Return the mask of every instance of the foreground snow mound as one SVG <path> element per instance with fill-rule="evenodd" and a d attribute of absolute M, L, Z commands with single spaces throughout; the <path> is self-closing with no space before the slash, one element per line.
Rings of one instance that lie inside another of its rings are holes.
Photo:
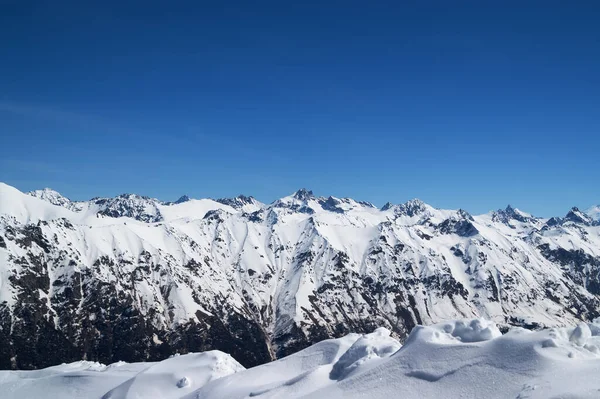
<path fill-rule="evenodd" d="M 359 370 L 337 384 L 322 388 L 307 398 L 358 398 L 423 397 L 547 398 L 551 397 L 600 398 L 600 380 L 596 377 L 600 371 L 600 325 L 596 323 L 583 323 L 575 327 L 532 331 L 516 328 L 501 336 L 495 324 L 479 319 L 437 324 L 429 327 L 418 326 L 414 329 L 403 347 L 392 356 L 382 360 L 367 369 Z"/>
<path fill-rule="evenodd" d="M 600 391 L 600 320 L 570 327 L 531 331 L 515 327 L 502 336 L 495 324 L 483 319 L 467 319 L 414 328 L 404 345 L 392 338 L 389 330 L 381 328 L 369 334 L 350 334 L 342 338 L 326 340 L 280 360 L 246 370 L 228 355 L 215 351 L 174 357 L 158 363 L 115 364 L 109 366 L 88 362 L 80 362 L 27 372 L 0 372 L 0 397 L 5 398 L 141 398 L 211 399 L 274 398 L 361 398 L 378 399 L 423 397 L 428 398 L 599 398 Z"/>
<path fill-rule="evenodd" d="M 348 375 L 354 370 L 367 367 L 371 363 L 379 359 L 388 357 L 398 350 L 401 346 L 398 341 L 390 337 L 390 331 L 384 328 L 380 328 L 369 334 L 351 334 L 339 339 L 325 340 L 306 349 L 282 359 L 246 370 L 208 384 L 185 398 L 190 399 L 196 398 L 211 399 L 232 399 L 252 397 L 269 398 L 296 398 L 304 396 L 332 384 Z"/>
<path fill-rule="evenodd" d="M 201 353 L 176 356 L 151 366 L 104 395 L 102 399 L 159 398 L 163 399 L 180 398 L 191 391 L 203 386 L 213 380 L 244 370 L 242 366 L 229 355 L 219 351 Z"/>
<path fill-rule="evenodd" d="M 111 388 L 119 385 L 133 376 L 156 363 L 140 363 L 130 364 L 119 362 L 107 366 L 100 363 L 81 361 L 68 364 L 64 364 L 40 370 L 30 371 L 0 371 L 0 399 L 72 398 L 99 398 Z"/>
<path fill-rule="evenodd" d="M 466 342 L 478 342 L 490 340 L 501 336 L 502 335 L 496 324 L 490 321 L 481 318 L 477 319 L 451 321 L 444 323 L 438 324 L 427 328 L 427 332 L 434 332 L 432 339 L 441 342 L 453 342 L 457 341 Z M 419 326 L 412 333 L 417 335 L 423 327 Z M 441 332 L 445 335 L 440 335 Z"/>
<path fill-rule="evenodd" d="M 378 328 L 374 333 L 364 335 L 355 342 L 334 365 L 330 374 L 330 378 L 334 380 L 340 380 L 348 376 L 355 370 L 360 368 L 373 361 L 390 356 L 402 347 L 398 341 L 390 337 L 390 331 L 384 328 Z"/>

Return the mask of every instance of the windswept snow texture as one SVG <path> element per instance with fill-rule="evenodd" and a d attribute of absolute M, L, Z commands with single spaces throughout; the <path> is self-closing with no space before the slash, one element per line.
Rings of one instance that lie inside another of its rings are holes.
<path fill-rule="evenodd" d="M 351 334 L 342 338 L 326 340 L 280 360 L 246 370 L 230 356 L 218 351 L 177 356 L 158 363 L 120 363 L 108 366 L 86 362 L 78 362 L 36 371 L 0 371 L 0 389 L 3 399 L 40 398 L 47 397 L 121 399 L 154 398 L 182 399 L 305 398 L 326 399 L 359 398 L 381 399 L 398 398 L 599 398 L 600 389 L 600 323 L 581 323 L 574 327 L 556 328 L 534 332 L 515 326 L 502 336 L 495 323 L 482 319 L 452 321 L 426 327 L 416 326 L 402 347 L 384 327 L 369 334 Z"/>
<path fill-rule="evenodd" d="M 0 182 L 0 369 L 33 369 L 82 359 L 110 364 L 119 360 L 130 362 L 162 360 L 175 353 L 219 350 L 230 354 L 246 368 L 294 353 L 316 342 L 354 332 L 365 333 L 384 326 L 395 338 L 405 339 L 416 324 L 430 324 L 452 319 L 484 317 L 506 328 L 517 325 L 529 328 L 574 324 L 600 317 L 600 223 L 593 213 L 573 208 L 560 217 L 541 219 L 510 206 L 476 217 L 463 210 L 439 210 L 418 200 L 376 208 L 371 204 L 347 198 L 319 197 L 304 189 L 266 205 L 247 195 L 215 200 L 182 198 L 172 203 L 133 194 L 75 202 L 49 189 L 25 194 Z M 354 373 L 351 361 L 347 368 L 333 372 L 342 379 Z"/>
<path fill-rule="evenodd" d="M 600 221 L 600 205 L 596 205 L 588 209 L 587 214 L 593 219 L 597 221 Z"/>

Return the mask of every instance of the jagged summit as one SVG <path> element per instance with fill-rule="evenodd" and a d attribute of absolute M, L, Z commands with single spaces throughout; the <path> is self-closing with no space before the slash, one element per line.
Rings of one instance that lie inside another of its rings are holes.
<path fill-rule="evenodd" d="M 146 196 L 142 196 L 135 194 L 125 193 L 112 198 L 97 198 L 92 202 L 97 208 L 97 215 L 115 218 L 124 217 L 132 218 L 144 222 L 151 223 L 163 220 L 159 207 L 161 205 L 160 201 Z"/>
<path fill-rule="evenodd" d="M 581 211 L 577 207 L 573 207 L 567 214 L 563 220 L 567 222 L 572 222 L 578 224 L 582 224 L 588 226 L 593 225 L 595 221 L 587 214 Z"/>
<path fill-rule="evenodd" d="M 301 201 L 306 201 L 314 197 L 313 191 L 302 188 L 298 190 L 293 194 L 294 199 L 295 198 Z"/>
<path fill-rule="evenodd" d="M 46 201 L 59 206 L 64 206 L 71 203 L 70 199 L 65 197 L 58 192 L 50 188 L 45 188 L 41 190 L 36 190 L 28 192 L 27 194 L 32 196 Z"/>
<path fill-rule="evenodd" d="M 389 202 L 388 202 L 380 209 L 383 211 L 393 210 L 394 214 L 398 216 L 404 216 L 413 217 L 422 214 L 428 210 L 428 208 L 432 208 L 419 199 L 415 198 L 408 201 L 402 204 L 395 205 Z"/>
<path fill-rule="evenodd" d="M 515 221 L 523 223 L 528 223 L 537 219 L 531 215 L 521 211 L 519 209 L 515 208 L 509 204 L 505 209 L 500 209 L 492 213 L 492 218 L 497 221 L 510 225 Z"/>
<path fill-rule="evenodd" d="M 358 201 L 359 204 L 368 208 L 377 209 L 377 208 L 373 203 L 366 201 Z"/>
<path fill-rule="evenodd" d="M 233 198 L 220 198 L 215 201 L 225 205 L 230 206 L 236 210 L 241 211 L 247 213 L 251 213 L 256 212 L 263 208 L 265 205 L 258 201 L 252 196 L 240 195 Z"/>
<path fill-rule="evenodd" d="M 131 193 L 121 194 L 112 198 L 95 197 L 89 201 L 72 201 L 50 188 L 32 191 L 27 194 L 55 205 L 61 206 L 76 212 L 84 211 L 90 208 L 90 204 L 98 206 L 97 214 L 108 217 L 131 217 L 141 221 L 150 222 L 157 222 L 162 220 L 160 206 L 181 204 L 193 200 L 185 194 L 176 201 L 172 202 L 163 202 L 156 199 Z M 241 194 L 232 198 L 219 198 L 214 201 L 229 206 L 234 209 L 248 214 L 252 214 L 271 207 L 288 209 L 292 212 L 298 212 L 308 214 L 322 211 L 338 213 L 345 213 L 352 209 L 363 207 L 370 209 L 377 209 L 372 203 L 361 201 L 356 201 L 350 198 L 324 197 L 316 197 L 312 191 L 305 188 L 301 188 L 289 196 L 276 200 L 270 205 L 263 204 L 252 196 Z M 537 218 L 509 204 L 504 209 L 500 209 L 491 213 L 493 220 L 498 221 L 511 226 L 516 222 L 524 223 L 539 222 L 549 226 L 561 225 L 568 222 L 590 226 L 600 224 L 600 205 L 592 207 L 584 212 L 574 206 L 565 217 L 554 217 L 547 219 Z M 379 210 L 383 212 L 393 210 L 394 218 L 403 216 L 407 217 L 424 216 L 430 213 L 436 209 L 416 198 L 401 204 L 386 203 Z M 255 216 L 252 220 L 260 220 Z"/>
<path fill-rule="evenodd" d="M 241 194 L 233 198 L 220 198 L 216 200 L 218 202 L 224 204 L 229 205 L 235 208 L 245 205 L 255 203 L 257 202 L 254 197 Z"/>
<path fill-rule="evenodd" d="M 426 204 L 422 201 L 419 199 L 415 198 L 408 201 L 400 206 L 406 213 L 407 215 L 411 216 L 424 212 L 426 209 Z"/>
<path fill-rule="evenodd" d="M 386 211 L 390 209 L 395 205 L 390 202 L 386 202 L 380 209 L 382 211 Z"/>
<path fill-rule="evenodd" d="M 179 204 L 190 201 L 191 199 L 188 195 L 184 195 L 180 197 L 173 203 L 178 204 Z"/>
<path fill-rule="evenodd" d="M 73 211 L 80 211 L 84 205 L 80 202 L 75 202 L 64 196 L 55 190 L 49 188 L 45 188 L 41 190 L 36 190 L 26 193 L 29 195 L 51 203 L 51 204 L 63 207 Z"/>

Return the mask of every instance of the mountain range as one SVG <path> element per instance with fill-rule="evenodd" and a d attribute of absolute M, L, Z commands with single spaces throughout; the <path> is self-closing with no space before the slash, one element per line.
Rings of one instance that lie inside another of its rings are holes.
<path fill-rule="evenodd" d="M 484 215 L 470 215 L 467 211 L 437 209 L 419 200 L 379 207 L 349 198 L 320 197 L 305 188 L 267 205 L 250 196 L 212 200 L 183 197 L 171 203 L 132 194 L 73 202 L 50 188 L 26 193 L 0 182 L 0 369 L 31 369 L 84 359 L 103 362 L 161 360 L 173 354 L 216 349 L 230 354 L 244 366 L 252 366 L 291 354 L 321 340 L 384 327 L 402 341 L 416 324 L 430 324 L 452 319 L 483 317 L 493 320 L 502 330 L 514 325 L 533 329 L 571 324 L 600 317 L 600 206 L 584 212 L 575 207 L 558 217 L 539 218 L 510 206 Z"/>

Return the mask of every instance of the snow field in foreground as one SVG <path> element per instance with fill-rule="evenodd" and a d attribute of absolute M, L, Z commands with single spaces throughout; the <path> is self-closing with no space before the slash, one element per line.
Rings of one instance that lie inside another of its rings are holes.
<path fill-rule="evenodd" d="M 547 398 L 551 397 L 600 398 L 600 320 L 571 327 L 532 331 L 516 328 L 502 335 L 495 324 L 482 318 L 447 322 L 429 326 L 416 326 L 402 347 L 387 329 L 380 328 L 369 334 L 351 334 L 339 339 L 325 340 L 297 353 L 277 361 L 246 370 L 229 355 L 219 351 L 214 351 L 176 356 L 157 363 L 117 363 L 107 366 L 97 363 L 83 361 L 35 371 L 0 371 L 0 390 L 2 398 L 101 398 L 105 399 L 144 398 L 210 399 L 259 398 L 411 398 L 420 397 L 453 398 L 457 397 L 516 398 Z"/>

